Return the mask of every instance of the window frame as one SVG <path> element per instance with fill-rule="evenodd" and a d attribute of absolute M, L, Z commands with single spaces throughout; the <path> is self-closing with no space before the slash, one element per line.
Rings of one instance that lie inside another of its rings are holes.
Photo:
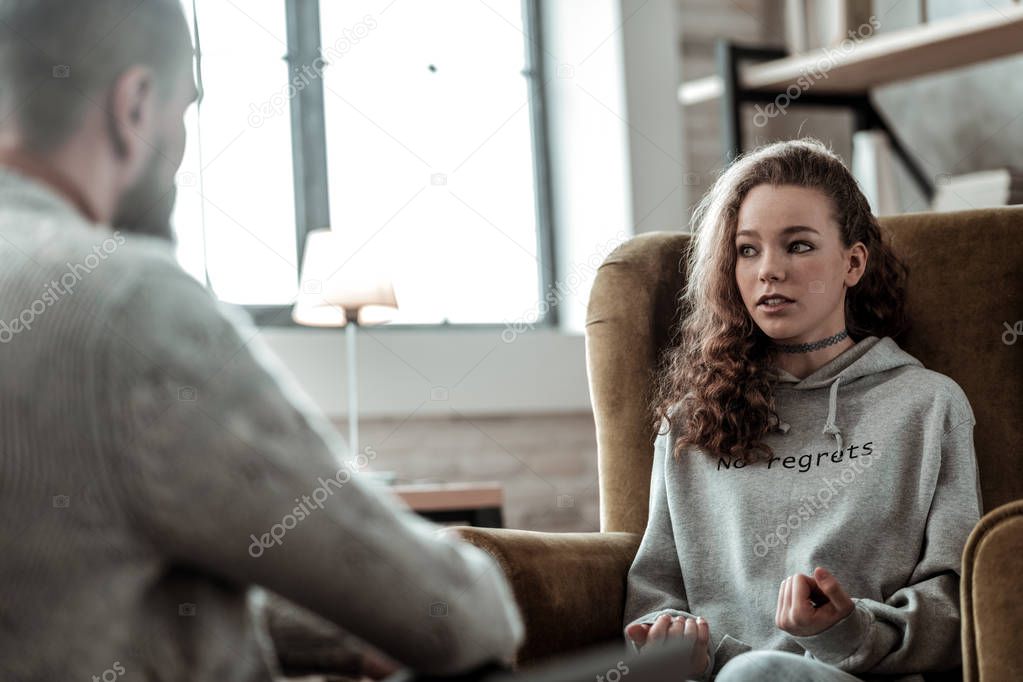
<path fill-rule="evenodd" d="M 549 131 L 546 102 L 543 38 L 539 0 L 521 0 L 526 54 L 526 62 L 522 74 L 527 80 L 532 148 L 538 266 L 538 304 L 555 285 L 555 261 L 550 174 Z M 290 106 L 296 236 L 296 262 L 301 264 L 308 232 L 330 224 L 326 147 L 326 128 L 323 85 L 319 79 L 314 79 L 291 99 Z M 288 64 L 289 79 L 301 73 L 304 65 L 310 65 L 321 53 L 321 41 L 319 0 L 284 0 L 286 8 L 287 53 L 284 57 Z M 314 329 L 294 322 L 291 316 L 292 305 L 245 305 L 229 304 L 246 310 L 257 326 Z M 454 329 L 504 329 L 507 323 L 414 323 L 387 324 L 377 328 L 417 330 Z M 557 306 L 550 306 L 532 326 L 536 328 L 554 328 L 559 320 Z"/>

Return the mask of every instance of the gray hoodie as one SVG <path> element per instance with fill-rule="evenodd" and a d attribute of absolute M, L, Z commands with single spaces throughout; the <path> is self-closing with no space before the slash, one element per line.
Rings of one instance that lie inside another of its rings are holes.
<path fill-rule="evenodd" d="M 628 575 L 625 623 L 652 622 L 662 613 L 704 617 L 709 621 L 711 661 L 699 679 L 713 679 L 726 661 L 750 649 L 783 650 L 820 660 L 865 679 L 923 680 L 918 673 L 961 665 L 959 589 L 961 550 L 981 514 L 982 502 L 973 443 L 974 415 L 965 393 L 952 378 L 927 369 L 889 337 L 868 336 L 802 380 L 780 369 L 775 391 L 780 427 L 765 438 L 775 457 L 751 464 L 689 447 L 676 462 L 671 456 L 678 419 L 670 430 L 665 420 L 655 442 L 647 528 Z M 833 573 L 856 606 L 847 617 L 814 636 L 792 636 L 774 625 L 780 582 L 796 572 L 810 575 L 818 564 Z"/>

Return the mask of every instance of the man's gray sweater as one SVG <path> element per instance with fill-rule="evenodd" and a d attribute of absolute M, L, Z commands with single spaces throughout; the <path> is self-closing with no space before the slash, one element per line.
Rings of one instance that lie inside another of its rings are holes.
<path fill-rule="evenodd" d="M 520 615 L 499 565 L 483 551 L 436 533 L 439 527 L 416 516 L 388 491 L 360 480 L 359 472 L 376 453 L 353 453 L 263 345 L 258 330 L 216 300 L 176 263 L 169 243 L 88 223 L 51 187 L 6 169 L 0 173 L 0 680 L 23 682 L 106 679 L 196 682 L 266 681 L 277 671 L 264 623 L 258 584 L 320 615 L 404 663 L 426 672 L 450 672 L 514 653 L 524 634 Z"/>

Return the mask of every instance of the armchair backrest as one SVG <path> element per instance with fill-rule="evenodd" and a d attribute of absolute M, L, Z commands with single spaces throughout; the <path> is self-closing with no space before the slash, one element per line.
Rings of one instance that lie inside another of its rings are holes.
<path fill-rule="evenodd" d="M 1023 206 L 948 213 L 919 213 L 881 218 L 882 230 L 909 269 L 907 304 L 913 327 L 895 341 L 927 367 L 952 377 L 968 395 L 977 421 L 974 434 L 985 512 L 1023 495 Z M 652 232 L 633 237 L 613 251 L 598 270 L 590 295 L 586 326 L 586 348 L 589 384 L 597 431 L 601 531 L 645 531 L 654 437 L 649 410 L 653 376 L 661 353 L 677 339 L 680 294 L 685 280 L 683 255 L 691 240 L 688 232 Z"/>

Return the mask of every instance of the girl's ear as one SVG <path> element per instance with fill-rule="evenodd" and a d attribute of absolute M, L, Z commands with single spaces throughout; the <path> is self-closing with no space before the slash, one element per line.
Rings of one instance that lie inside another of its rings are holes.
<path fill-rule="evenodd" d="M 868 252 L 865 246 L 862 242 L 857 242 L 849 248 L 849 264 L 845 278 L 845 283 L 847 287 L 852 287 L 856 285 L 865 273 L 867 261 L 869 256 Z"/>

